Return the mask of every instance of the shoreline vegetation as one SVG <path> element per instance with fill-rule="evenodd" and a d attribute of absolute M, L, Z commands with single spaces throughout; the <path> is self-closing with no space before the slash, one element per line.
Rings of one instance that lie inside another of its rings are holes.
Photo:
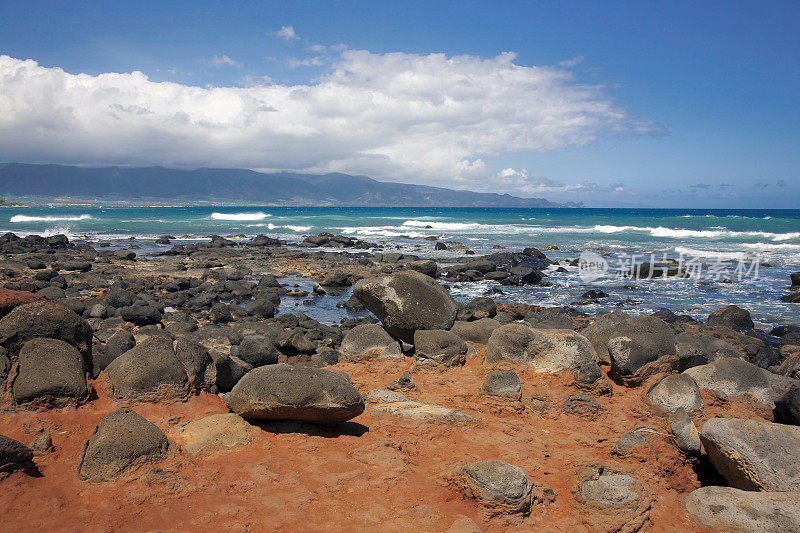
<path fill-rule="evenodd" d="M 45 494 L 65 512 L 36 515 L 36 528 L 52 530 L 78 519 L 104 529 L 124 529 L 131 514 L 146 506 L 153 511 L 137 515 L 137 529 L 198 529 L 246 523 L 255 529 L 318 530 L 388 527 L 399 530 L 637 530 L 649 524 L 668 524 L 672 531 L 695 531 L 698 524 L 724 530 L 740 524 L 719 509 L 734 513 L 745 499 L 749 523 L 800 525 L 800 483 L 795 466 L 800 458 L 800 324 L 783 324 L 768 331 L 757 330 L 748 310 L 729 305 L 700 320 L 665 309 L 635 318 L 619 310 L 590 316 L 577 306 L 549 307 L 492 300 L 493 291 L 459 304 L 449 292 L 453 284 L 478 279 L 496 280 L 500 288 L 542 285 L 560 266 L 536 247 L 436 261 L 363 240 L 329 233 L 311 235 L 293 243 L 263 234 L 240 242 L 214 234 L 208 241 L 176 244 L 172 235 L 159 237 L 160 251 L 141 255 L 133 242 L 126 248 L 60 236 L 0 236 L 0 431 L 6 524 L 10 529 L 31 527 L 28 501 Z M 323 324 L 302 312 L 333 300 L 345 316 L 338 324 Z M 670 276 L 671 269 L 639 265 L 629 273 L 632 284 L 645 272 Z M 582 299 L 606 298 L 604 291 L 588 291 Z M 800 272 L 791 276 L 792 286 L 800 289 Z"/>
<path fill-rule="evenodd" d="M 10 201 L 5 197 L 0 196 L 0 207 L 28 207 L 28 205 L 18 201 Z"/>

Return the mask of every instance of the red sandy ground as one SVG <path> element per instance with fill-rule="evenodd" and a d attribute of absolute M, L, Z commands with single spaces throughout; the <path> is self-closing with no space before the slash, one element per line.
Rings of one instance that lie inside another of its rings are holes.
<path fill-rule="evenodd" d="M 523 385 L 523 402 L 494 399 L 477 392 L 490 369 L 476 359 L 459 368 L 440 373 L 413 373 L 419 390 L 405 394 L 411 399 L 456 408 L 474 415 L 475 425 L 453 426 L 398 418 L 369 409 L 345 426 L 340 434 L 325 429 L 305 433 L 283 433 L 258 427 L 252 444 L 200 460 L 179 451 L 163 462 L 144 466 L 113 483 L 91 484 L 77 480 L 76 467 L 83 445 L 103 416 L 121 405 L 103 396 L 78 409 L 0 413 L 0 433 L 29 444 L 40 426 L 51 434 L 57 451 L 36 458 L 41 478 L 18 471 L 0 481 L 0 531 L 146 531 L 159 530 L 214 531 L 448 531 L 472 531 L 476 524 L 482 531 L 564 531 L 603 530 L 604 519 L 578 507 L 574 498 L 576 472 L 583 466 L 602 463 L 628 472 L 645 483 L 656 498 L 647 528 L 656 531 L 704 531 L 687 517 L 682 500 L 699 483 L 693 470 L 664 438 L 666 420 L 654 413 L 642 399 L 645 387 L 626 389 L 614 385 L 614 396 L 597 398 L 606 411 L 596 422 L 561 414 L 561 403 L 573 389 L 568 376 L 539 374 L 521 365 L 504 365 L 519 372 Z M 550 485 L 557 493 L 555 504 L 536 506 L 529 517 L 498 517 L 487 520 L 475 502 L 465 500 L 447 481 L 447 473 L 459 463 L 498 458 L 522 468 L 533 480 Z M 228 412 L 222 399 L 205 393 L 186 402 L 138 403 L 130 406 L 173 438 L 177 425 L 212 414 Z M 383 387 L 410 365 L 403 362 L 342 363 L 334 367 L 349 374 L 361 392 Z M 620 434 L 645 425 L 659 432 L 648 434 L 653 450 L 638 448 L 629 458 L 616 458 L 610 453 Z M 704 393 L 706 419 L 716 415 L 755 417 L 744 402 L 719 402 Z M 528 402 L 532 393 L 547 393 L 553 404 L 544 415 L 531 408 Z"/>

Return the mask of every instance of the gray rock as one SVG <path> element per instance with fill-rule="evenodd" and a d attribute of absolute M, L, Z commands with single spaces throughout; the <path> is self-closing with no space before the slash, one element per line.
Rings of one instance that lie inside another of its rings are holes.
<path fill-rule="evenodd" d="M 495 316 L 497 311 L 497 305 L 492 299 L 485 297 L 479 297 L 472 300 L 457 312 L 457 320 L 462 321 L 472 321 L 487 318 L 491 318 Z"/>
<path fill-rule="evenodd" d="M 492 318 L 483 318 L 473 321 L 456 321 L 453 325 L 450 330 L 464 340 L 480 344 L 486 344 L 494 331 L 501 326 L 500 322 Z"/>
<path fill-rule="evenodd" d="M 648 392 L 648 398 L 650 402 L 668 412 L 673 413 L 679 409 L 683 409 L 687 412 L 703 409 L 703 402 L 698 388 L 695 382 L 690 376 L 683 374 L 666 376 Z"/>
<path fill-rule="evenodd" d="M 95 363 L 102 371 L 116 358 L 135 347 L 136 343 L 135 338 L 131 332 L 127 330 L 120 330 L 113 334 L 107 341 L 103 351 L 98 353 L 94 360 Z"/>
<path fill-rule="evenodd" d="M 367 392 L 365 396 L 365 400 L 370 403 L 390 403 L 407 401 L 407 398 L 401 393 L 394 391 L 382 389 L 374 389 Z"/>
<path fill-rule="evenodd" d="M 105 370 L 111 382 L 113 389 L 112 396 L 117 399 L 122 399 L 130 396 L 153 401 L 161 398 L 184 397 L 188 391 L 188 379 L 186 370 L 175 354 L 172 341 L 166 337 L 154 336 L 147 339 L 111 362 Z"/>
<path fill-rule="evenodd" d="M 275 343 L 275 339 L 269 336 L 255 335 L 244 337 L 239 346 L 236 356 L 253 367 L 275 364 L 278 362 L 278 352 Z"/>
<path fill-rule="evenodd" d="M 754 324 L 748 311 L 734 305 L 730 305 L 712 312 L 709 316 L 707 322 L 709 325 L 724 326 L 736 330 L 753 328 Z"/>
<path fill-rule="evenodd" d="M 637 429 L 623 433 L 613 448 L 611 454 L 623 457 L 630 454 L 633 449 L 642 446 L 651 447 L 649 441 L 643 436 L 641 431 Z"/>
<path fill-rule="evenodd" d="M 468 347 L 465 341 L 452 332 L 443 330 L 417 330 L 414 334 L 415 355 L 420 358 L 429 359 L 450 366 L 465 364 Z"/>
<path fill-rule="evenodd" d="M 279 364 L 256 368 L 245 375 L 234 387 L 226 400 L 229 409 L 247 419 L 282 420 L 297 420 L 323 424 L 337 424 L 348 420 L 362 413 L 365 408 L 364 400 L 355 388 L 347 375 L 333 370 Z"/>
<path fill-rule="evenodd" d="M 521 514 L 526 515 L 530 512 L 532 503 L 532 483 L 521 468 L 502 461 L 491 460 L 466 464 L 463 468 L 462 492 L 469 498 L 474 500 L 487 510 L 490 515 L 507 514 Z"/>
<path fill-rule="evenodd" d="M 701 525 L 715 530 L 745 533 L 757 532 L 768 533 L 784 533 L 800 530 L 800 492 L 761 492 L 745 491 L 729 487 L 708 486 L 697 489 L 688 495 L 685 500 L 685 506 L 690 516 Z"/>
<path fill-rule="evenodd" d="M 253 367 L 237 357 L 212 351 L 210 354 L 214 363 L 215 382 L 219 389 L 225 391 L 230 391 Z"/>
<path fill-rule="evenodd" d="M 232 321 L 233 317 L 229 306 L 219 302 L 213 304 L 209 313 L 209 319 L 211 323 L 222 324 L 226 324 Z"/>
<path fill-rule="evenodd" d="M 692 457 L 699 457 L 701 453 L 701 443 L 699 434 L 693 422 L 684 409 L 679 408 L 671 415 L 668 433 L 672 441 L 681 452 Z"/>
<path fill-rule="evenodd" d="M 19 353 L 19 370 L 12 387 L 15 403 L 19 405 L 31 404 L 38 406 L 48 406 L 59 407 L 67 405 L 77 405 L 88 400 L 91 389 L 88 383 L 88 372 L 80 352 L 68 343 L 56 339 L 41 338 L 30 340 L 23 345 Z"/>
<path fill-rule="evenodd" d="M 352 284 L 350 280 L 347 275 L 340 271 L 334 271 L 327 273 L 323 280 L 320 284 L 324 287 L 348 287 Z"/>
<path fill-rule="evenodd" d="M 402 271 L 379 278 L 363 279 L 357 282 L 354 288 L 354 296 L 381 320 L 389 333 L 408 343 L 413 343 L 414 332 L 423 329 L 441 329 L 448 330 L 454 323 L 458 307 L 456 303 L 447 291 L 433 279 L 416 271 Z"/>
<path fill-rule="evenodd" d="M 81 479 L 93 482 L 106 482 L 114 480 L 124 473 L 145 463 L 157 461 L 167 456 L 169 449 L 169 441 L 161 430 L 129 408 L 123 407 L 106 415 L 85 445 L 78 467 L 78 475 Z"/>
<path fill-rule="evenodd" d="M 577 392 L 569 395 L 562 407 L 563 413 L 589 419 L 595 419 L 602 414 L 603 410 L 602 406 L 592 397 L 582 392 Z"/>
<path fill-rule="evenodd" d="M 54 448 L 51 436 L 48 433 L 42 432 L 32 441 L 29 447 L 34 455 L 44 455 L 53 452 L 55 448 Z"/>
<path fill-rule="evenodd" d="M 501 370 L 497 370 L 489 373 L 481 387 L 481 391 L 489 395 L 502 396 L 520 396 L 521 384 L 519 376 L 514 371 Z"/>
<path fill-rule="evenodd" d="M 175 341 L 174 345 L 175 355 L 178 360 L 183 366 L 188 378 L 189 386 L 195 389 L 203 389 L 212 384 L 206 382 L 205 378 L 207 369 L 213 362 L 207 349 L 203 345 L 196 341 L 186 337 L 181 337 Z"/>
<path fill-rule="evenodd" d="M 0 471 L 6 471 L 18 468 L 24 468 L 32 462 L 33 458 L 33 452 L 26 446 L 22 443 L 6 436 L 0 435 Z"/>
<path fill-rule="evenodd" d="M 532 364 L 536 369 L 546 372 L 555 372 L 565 369 L 574 369 L 587 362 L 596 364 L 596 353 L 591 343 L 586 338 L 572 330 L 538 329 L 531 328 L 524 324 L 515 323 L 502 326 L 493 332 L 488 342 L 485 363 L 492 363 L 508 359 Z"/>
<path fill-rule="evenodd" d="M 404 371 L 399 377 L 391 382 L 387 385 L 387 389 L 394 391 L 401 390 L 416 390 L 417 388 L 409 371 Z"/>
<path fill-rule="evenodd" d="M 532 311 L 525 315 L 525 320 L 531 327 L 539 329 L 561 329 L 574 330 L 575 328 L 571 317 L 561 308 L 544 308 L 544 309 Z"/>
<path fill-rule="evenodd" d="M 681 362 L 682 370 L 688 368 L 709 363 L 727 357 L 741 358 L 739 351 L 726 341 L 713 337 L 682 333 L 676 337 L 676 352 Z"/>
<path fill-rule="evenodd" d="M 607 344 L 609 340 L 615 333 L 619 327 L 631 320 L 631 317 L 620 311 L 614 311 L 614 312 L 602 314 L 597 316 L 592 324 L 580 331 L 593 345 L 598 355 L 598 360 L 606 363 L 610 363 L 610 357 L 608 351 Z"/>
<path fill-rule="evenodd" d="M 797 465 L 800 458 L 800 427 L 759 421 L 729 418 L 712 418 L 702 426 L 700 437 L 704 448 L 711 462 L 723 477 L 734 487 L 744 490 L 765 491 L 800 492 L 800 470 Z"/>
<path fill-rule="evenodd" d="M 384 328 L 376 324 L 361 324 L 350 330 L 345 334 L 339 349 L 341 356 L 348 360 L 358 359 L 382 358 L 403 359 L 400 344 L 388 334 Z"/>
<path fill-rule="evenodd" d="M 724 358 L 711 363 L 691 368 L 682 373 L 692 378 L 700 389 L 710 389 L 723 398 L 749 393 L 761 402 L 771 407 L 796 384 L 796 380 L 767 371 L 739 358 Z"/>
<path fill-rule="evenodd" d="M 0 320 L 0 345 L 8 351 L 13 357 L 27 341 L 36 338 L 49 338 L 56 339 L 66 342 L 76 348 L 83 356 L 85 368 L 92 369 L 92 342 L 93 334 L 91 326 L 87 322 L 72 311 L 62 306 L 48 302 L 40 301 L 16 307 Z"/>
<path fill-rule="evenodd" d="M 644 484 L 627 473 L 602 465 L 594 465 L 584 469 L 584 473 L 578 484 L 576 498 L 581 507 L 582 513 L 589 520 L 584 522 L 588 530 L 617 531 L 640 531 L 646 528 L 654 499 Z"/>
<path fill-rule="evenodd" d="M 673 329 L 663 320 L 653 317 L 636 317 L 629 320 L 616 328 L 610 335 L 607 345 L 612 371 L 621 376 L 633 376 L 640 368 L 664 355 L 676 353 L 676 337 Z"/>
<path fill-rule="evenodd" d="M 120 315 L 125 321 L 138 326 L 142 326 L 159 324 L 161 321 L 161 315 L 158 309 L 149 305 L 145 306 L 141 305 L 138 302 L 131 306 L 120 308 Z"/>

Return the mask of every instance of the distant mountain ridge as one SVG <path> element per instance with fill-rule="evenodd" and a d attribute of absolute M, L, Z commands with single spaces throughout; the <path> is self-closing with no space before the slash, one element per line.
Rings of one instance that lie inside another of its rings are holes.
<path fill-rule="evenodd" d="M 135 204 L 150 201 L 169 201 L 276 206 L 465 207 L 581 207 L 581 203 L 560 204 L 541 198 L 524 198 L 503 194 L 472 192 L 420 185 L 378 181 L 368 177 L 336 173 L 319 175 L 284 172 L 262 173 L 250 170 L 202 168 L 193 170 L 172 169 L 161 167 L 83 167 L 46 164 L 0 163 L 0 195 L 44 199 L 66 198 L 78 201 L 111 201 Z"/>

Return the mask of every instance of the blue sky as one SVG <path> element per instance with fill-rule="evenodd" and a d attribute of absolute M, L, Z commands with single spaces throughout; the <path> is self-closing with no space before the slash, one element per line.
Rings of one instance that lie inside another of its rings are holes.
<path fill-rule="evenodd" d="M 0 160 L 86 164 L 160 164 L 185 167 L 226 166 L 319 172 L 342 171 L 401 181 L 585 202 L 589 206 L 760 207 L 800 208 L 800 5 L 796 2 L 548 2 L 503 3 L 473 2 L 195 2 L 122 3 L 4 2 L 0 28 L 0 108 Z M 103 77 L 105 73 L 135 72 L 144 76 Z"/>

